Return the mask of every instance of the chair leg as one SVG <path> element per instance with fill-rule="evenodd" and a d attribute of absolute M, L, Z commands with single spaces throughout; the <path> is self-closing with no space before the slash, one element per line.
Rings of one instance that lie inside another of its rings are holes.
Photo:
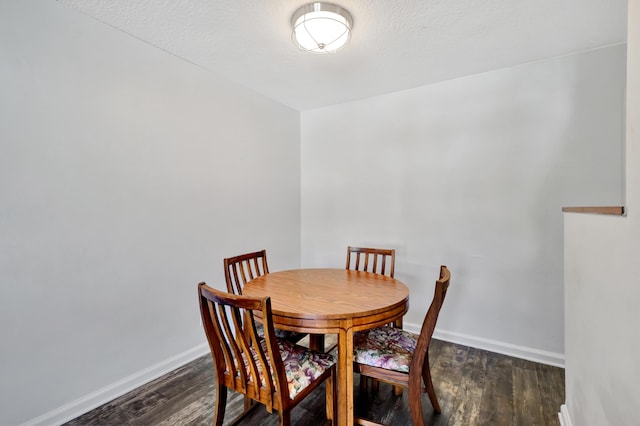
<path fill-rule="evenodd" d="M 425 359 L 424 368 L 423 366 L 422 376 L 426 389 L 428 395 L 432 405 L 435 413 L 440 414 L 441 412 L 441 408 L 437 399 L 430 372 L 430 367 L 428 357 Z"/>
<path fill-rule="evenodd" d="M 214 413 L 213 426 L 222 426 L 224 418 L 226 406 L 227 394 L 227 388 L 220 383 L 216 383 L 216 399 Z"/>
<path fill-rule="evenodd" d="M 326 416 L 329 421 L 330 419 L 333 426 L 337 425 L 337 377 L 335 365 L 330 376 L 326 381 Z"/>
<path fill-rule="evenodd" d="M 365 393 L 367 391 L 368 377 L 364 375 L 361 374 L 360 377 L 360 391 L 361 393 Z"/>
<path fill-rule="evenodd" d="M 441 412 L 441 408 L 437 399 L 436 393 L 432 383 L 431 376 L 428 368 L 423 374 L 423 379 L 425 383 L 427 393 L 435 413 L 440 414 Z"/>
<path fill-rule="evenodd" d="M 402 386 L 394 385 L 393 387 L 394 391 L 394 395 L 397 396 L 402 396 L 404 388 Z"/>
<path fill-rule="evenodd" d="M 410 380 L 409 387 L 409 401 L 411 401 L 410 407 L 412 419 L 414 426 L 424 426 L 424 419 L 422 407 L 422 397 L 421 399 L 422 392 L 420 378 L 418 375 L 417 380 Z"/>
<path fill-rule="evenodd" d="M 314 351 L 321 352 L 325 352 L 325 338 L 324 334 L 310 334 L 309 337 L 309 348 Z"/>
<path fill-rule="evenodd" d="M 279 426 L 290 426 L 290 410 L 281 410 L 283 411 L 279 411 Z"/>

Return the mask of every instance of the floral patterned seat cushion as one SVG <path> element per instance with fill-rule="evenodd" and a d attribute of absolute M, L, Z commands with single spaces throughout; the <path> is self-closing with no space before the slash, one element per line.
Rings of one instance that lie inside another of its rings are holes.
<path fill-rule="evenodd" d="M 287 379 L 290 398 L 293 400 L 297 394 L 310 385 L 310 383 L 319 377 L 335 363 L 335 359 L 331 354 L 312 351 L 302 346 L 294 344 L 288 341 L 278 339 L 278 345 L 283 363 Z M 266 355 L 266 341 L 262 340 L 261 343 Z M 265 385 L 264 377 L 261 377 L 261 382 Z M 257 362 L 257 354 L 254 353 L 254 357 Z M 261 365 L 257 363 L 259 370 Z"/>
<path fill-rule="evenodd" d="M 400 372 L 408 373 L 419 335 L 397 328 L 389 326 L 385 326 L 362 332 L 354 333 L 354 361 L 361 364 L 367 365 Z"/>
<path fill-rule="evenodd" d="M 292 399 L 312 382 L 335 364 L 336 360 L 331 354 L 312 351 L 302 346 L 292 344 L 286 341 L 280 341 L 279 346 L 286 373 L 290 397 Z"/>

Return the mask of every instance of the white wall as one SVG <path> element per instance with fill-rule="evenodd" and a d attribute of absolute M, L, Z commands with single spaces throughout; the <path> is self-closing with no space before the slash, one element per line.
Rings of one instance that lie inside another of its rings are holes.
<path fill-rule="evenodd" d="M 199 320 L 196 285 L 201 279 L 223 289 L 222 257 L 266 247 L 272 269 L 299 267 L 300 262 L 300 208 L 299 113 L 275 103 L 52 1 L 0 1 L 0 328 L 0 425 L 15 425 L 37 417 L 49 425 L 132 383 L 127 377 L 148 378 L 150 365 L 168 366 L 179 355 L 207 351 Z M 95 399 L 76 401 L 91 394 Z"/>
<path fill-rule="evenodd" d="M 640 399 L 640 335 L 638 328 L 640 321 L 638 306 L 640 302 L 640 48 L 640 0 L 630 0 L 628 19 L 626 142 L 626 203 L 627 217 L 612 217 L 576 214 L 565 214 L 565 250 L 566 404 L 560 417 L 577 426 L 640 425 L 638 406 Z"/>
<path fill-rule="evenodd" d="M 563 259 L 562 206 L 622 203 L 622 121 L 625 63 L 625 46 L 618 46 L 527 64 L 350 103 L 304 112 L 301 117 L 302 205 L 302 265 L 308 267 L 332 265 L 343 268 L 347 244 L 397 248 L 396 275 L 411 288 L 411 307 L 404 324 L 416 328 L 424 317 L 440 264 L 447 264 L 452 272 L 452 286 L 438 326 L 440 337 L 555 364 L 563 363 Z"/>

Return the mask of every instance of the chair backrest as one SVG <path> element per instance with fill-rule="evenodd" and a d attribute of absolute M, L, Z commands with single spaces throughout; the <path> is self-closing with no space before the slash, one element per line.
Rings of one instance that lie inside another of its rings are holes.
<path fill-rule="evenodd" d="M 394 278 L 395 258 L 395 249 L 366 248 L 347 246 L 347 256 L 346 269 L 358 270 L 385 275 Z"/>
<path fill-rule="evenodd" d="M 431 339 L 436 325 L 440 310 L 441 310 L 450 282 L 450 270 L 443 264 L 440 268 L 440 273 L 439 278 L 436 282 L 434 294 L 431 304 L 424 319 L 410 368 L 410 371 L 422 371 Z"/>
<path fill-rule="evenodd" d="M 283 362 L 278 348 L 271 316 L 272 315 L 270 297 L 260 298 L 235 295 L 216 290 L 200 282 L 198 288 L 202 321 L 211 351 L 218 381 L 223 383 L 227 388 L 232 389 L 264 404 L 270 413 L 272 409 L 281 410 L 284 401 L 289 401 L 289 391 Z M 259 338 L 254 317 L 254 311 L 260 312 L 264 330 L 264 340 Z"/>
<path fill-rule="evenodd" d="M 225 278 L 228 292 L 238 295 L 242 295 L 242 289 L 247 282 L 265 274 L 269 273 L 266 250 L 262 250 L 256 252 L 248 253 L 224 259 Z"/>

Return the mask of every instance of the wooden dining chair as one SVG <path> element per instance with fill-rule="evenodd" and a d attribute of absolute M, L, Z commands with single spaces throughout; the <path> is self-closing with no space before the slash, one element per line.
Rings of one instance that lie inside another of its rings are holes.
<path fill-rule="evenodd" d="M 434 296 L 426 315 L 419 335 L 393 327 L 385 326 L 354 334 L 354 371 L 359 372 L 362 377 L 370 377 L 397 386 L 408 387 L 412 419 L 415 426 L 424 426 L 424 421 L 421 400 L 421 393 L 425 390 L 429 397 L 435 413 L 440 413 L 441 409 L 432 382 L 428 354 L 428 350 L 438 317 L 447 292 L 450 280 L 450 272 L 444 264 L 440 269 L 440 276 L 436 282 Z"/>
<path fill-rule="evenodd" d="M 222 425 L 225 413 L 228 388 L 240 393 L 250 400 L 263 404 L 270 413 L 276 410 L 279 415 L 279 426 L 290 425 L 291 410 L 323 382 L 326 382 L 326 415 L 333 425 L 337 417 L 336 384 L 336 365 L 333 355 L 311 351 L 303 347 L 276 338 L 272 320 L 271 302 L 269 297 L 262 298 L 234 295 L 213 289 L 201 282 L 198 286 L 198 292 L 202 322 L 212 355 L 215 372 L 216 392 L 213 426 Z M 258 335 L 254 318 L 254 312 L 260 312 L 265 334 Z M 233 423 L 245 416 L 256 404 L 245 403 L 245 410 Z"/>
<path fill-rule="evenodd" d="M 365 271 L 388 276 L 394 279 L 395 263 L 395 249 L 368 248 L 347 246 L 347 253 L 346 269 Z M 402 328 L 402 317 L 393 323 L 394 327 Z"/>
<path fill-rule="evenodd" d="M 395 249 L 389 249 L 347 246 L 346 269 L 356 270 L 360 270 L 388 276 L 394 279 L 395 265 Z M 403 319 L 399 318 L 389 325 L 399 328 L 403 328 Z M 396 395 L 401 395 L 403 389 L 397 386 L 393 388 Z M 361 381 L 361 389 L 364 390 L 368 380 L 364 377 Z M 374 379 L 371 380 L 373 389 L 377 390 L 378 386 L 378 382 Z"/>
<path fill-rule="evenodd" d="M 237 295 L 242 295 L 242 289 L 247 282 L 266 274 L 269 273 L 266 250 L 262 250 L 256 252 L 248 253 L 224 259 L 224 263 L 225 279 L 228 292 Z M 276 337 L 294 342 L 298 342 L 308 334 L 305 333 L 299 333 L 291 331 L 276 329 Z M 258 329 L 259 333 L 262 333 L 262 328 L 259 324 Z"/>
<path fill-rule="evenodd" d="M 247 282 L 266 274 L 269 273 L 266 250 L 262 250 L 256 252 L 248 253 L 224 259 L 224 264 L 225 278 L 228 292 L 238 295 L 242 295 L 242 289 Z"/>
<path fill-rule="evenodd" d="M 395 258 L 395 249 L 366 248 L 347 246 L 347 256 L 346 269 L 359 270 L 385 275 L 394 278 Z"/>

